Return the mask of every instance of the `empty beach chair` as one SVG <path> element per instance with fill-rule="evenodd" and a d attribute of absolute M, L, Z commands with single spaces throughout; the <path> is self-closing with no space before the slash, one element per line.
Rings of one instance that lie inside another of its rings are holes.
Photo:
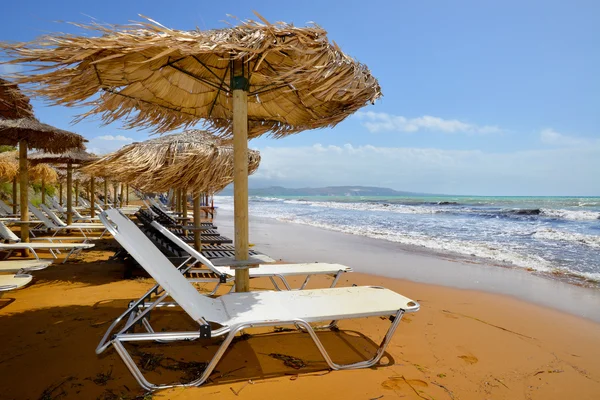
<path fill-rule="evenodd" d="M 42 261 L 42 260 L 36 252 L 42 250 L 50 252 L 54 259 L 58 258 L 57 254 L 61 251 L 70 251 L 62 262 L 64 263 L 74 254 L 84 249 L 88 249 L 94 247 L 94 244 L 88 243 L 39 243 L 0 243 L 0 251 L 4 251 L 8 254 L 4 257 L 7 258 L 16 250 L 29 250 L 34 255 L 37 260 Z"/>
<path fill-rule="evenodd" d="M 0 273 L 15 273 L 19 274 L 26 273 L 33 271 L 41 270 L 47 268 L 52 262 L 52 260 L 34 260 L 26 259 L 24 260 L 6 260 L 0 261 Z"/>
<path fill-rule="evenodd" d="M 73 212 L 73 220 L 76 222 L 97 222 L 100 220 L 96 217 L 93 218 L 88 216 L 83 216 L 76 208 L 72 208 Z M 52 200 L 52 205 L 54 209 L 60 214 L 65 217 L 67 216 L 67 210 L 57 202 L 54 200 Z M 42 208 L 45 212 L 45 207 L 41 207 Z M 40 206 L 45 206 L 44 204 Z"/>
<path fill-rule="evenodd" d="M 351 287 L 296 291 L 275 291 L 232 293 L 213 298 L 200 294 L 139 229 L 136 225 L 117 210 L 107 210 L 99 217 L 108 226 L 112 226 L 115 238 L 158 283 L 162 289 L 145 295 L 133 304 L 113 322 L 95 350 L 99 354 L 112 345 L 140 385 L 148 390 L 153 390 L 176 386 L 198 386 L 205 382 L 239 331 L 256 327 L 293 326 L 308 333 L 330 368 L 337 370 L 369 367 L 377 363 L 384 353 L 405 312 L 416 312 L 419 308 L 418 303 L 399 294 L 381 287 Z M 144 376 L 125 346 L 125 342 L 172 341 L 186 341 L 224 337 L 217 352 L 209 362 L 200 377 L 188 383 L 161 385 L 152 384 Z M 335 363 L 330 357 L 310 323 L 331 321 L 327 327 L 334 328 L 339 320 L 365 317 L 390 317 L 391 324 L 374 356 L 369 360 L 343 365 Z M 153 331 L 146 317 L 169 295 L 198 326 L 196 330 L 185 332 Z M 148 331 L 143 333 L 136 333 L 132 330 L 140 322 Z M 159 297 L 152 302 L 146 303 L 154 292 Z M 115 327 L 124 325 L 114 334 Z"/>
<path fill-rule="evenodd" d="M 30 283 L 33 277 L 28 274 L 13 274 L 15 275 L 9 274 L 11 275 L 0 275 L 0 297 L 7 291 L 19 289 L 25 286 Z"/>
<path fill-rule="evenodd" d="M 101 239 L 106 232 L 106 230 L 103 224 L 85 223 L 74 224 L 68 225 L 61 220 L 54 214 L 50 210 L 50 215 L 53 215 L 53 220 L 49 219 L 43 212 L 31 204 L 29 204 L 29 209 L 44 225 L 49 230 L 54 231 L 54 235 L 61 231 L 68 230 L 78 230 L 86 239 L 89 236 L 84 232 L 98 231 L 102 231 L 100 237 Z"/>
<path fill-rule="evenodd" d="M 352 272 L 352 268 L 340 264 L 322 263 L 300 263 L 296 264 L 259 264 L 258 267 L 249 269 L 250 278 L 266 277 L 270 279 L 276 290 L 282 290 L 274 278 L 279 278 L 286 290 L 292 290 L 285 276 L 307 276 L 300 288 L 301 290 L 305 289 L 312 275 L 332 275 L 334 279 L 330 287 L 335 287 L 342 273 L 348 272 Z M 185 263 L 192 261 L 194 264 L 199 263 L 207 268 L 203 270 L 193 268 L 188 271 L 193 274 L 202 274 L 208 271 L 216 275 L 216 279 L 212 278 L 199 278 L 191 279 L 191 281 L 202 282 L 217 282 L 217 286 L 211 294 L 215 292 L 221 283 L 226 282 L 233 281 L 235 276 L 235 270 L 230 267 L 224 266 L 216 266 L 199 252 L 154 220 L 151 225 L 158 231 L 175 244 L 182 250 L 190 256 Z"/>

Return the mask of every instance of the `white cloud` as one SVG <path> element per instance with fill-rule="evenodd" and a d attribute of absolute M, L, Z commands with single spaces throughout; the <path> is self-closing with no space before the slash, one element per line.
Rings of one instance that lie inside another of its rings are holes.
<path fill-rule="evenodd" d="M 104 136 L 99 136 L 94 139 L 112 141 L 116 141 L 133 142 L 134 139 L 120 135 L 112 136 L 114 135 L 102 135 Z"/>
<path fill-rule="evenodd" d="M 325 146 L 318 144 L 312 146 L 293 148 L 268 147 L 260 149 L 262 161 L 257 173 L 250 177 L 253 187 L 277 185 L 292 187 L 343 185 L 385 186 L 401 190 L 432 193 L 498 195 L 582 195 L 589 194 L 600 195 L 600 182 L 595 175 L 600 168 L 600 146 L 584 148 L 563 148 L 502 153 L 490 153 L 477 150 L 446 150 L 430 148 L 412 148 L 364 146 Z"/>
<path fill-rule="evenodd" d="M 482 126 L 472 124 L 457 120 L 448 120 L 437 117 L 425 115 L 421 117 L 409 118 L 402 116 L 385 113 L 368 111 L 356 113 L 357 117 L 362 121 L 362 125 L 366 127 L 370 132 L 374 133 L 386 131 L 406 132 L 429 131 L 448 133 L 490 134 L 501 133 L 502 131 L 499 127 L 486 125 Z"/>
<path fill-rule="evenodd" d="M 540 139 L 542 143 L 555 146 L 566 147 L 576 147 L 595 146 L 600 145 L 600 140 L 596 140 L 588 139 L 565 135 L 558 132 L 550 128 L 545 128 L 540 133 Z"/>
<path fill-rule="evenodd" d="M 101 155 L 112 152 L 117 150 L 123 146 L 133 142 L 134 140 L 133 138 L 127 137 L 120 135 L 112 136 L 114 135 L 105 135 L 99 136 L 88 140 L 90 141 L 86 144 L 88 151 L 98 155 Z"/>

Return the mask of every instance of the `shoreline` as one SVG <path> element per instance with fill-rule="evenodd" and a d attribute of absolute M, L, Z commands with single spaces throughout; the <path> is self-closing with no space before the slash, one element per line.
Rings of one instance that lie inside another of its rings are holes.
<path fill-rule="evenodd" d="M 554 279 L 519 268 L 470 261 L 460 258 L 445 257 L 441 254 L 420 249 L 413 249 L 399 243 L 329 230 L 307 225 L 291 223 L 269 218 L 250 215 L 250 243 L 256 244 L 254 248 L 276 259 L 282 259 L 288 262 L 337 262 L 353 267 L 355 271 L 375 275 L 408 280 L 416 282 L 505 295 L 595 321 L 600 323 L 600 290 L 576 285 L 560 279 Z M 233 238 L 233 213 L 219 208 L 216 215 L 215 221 L 223 235 Z M 375 267 L 372 260 L 378 260 Z"/>

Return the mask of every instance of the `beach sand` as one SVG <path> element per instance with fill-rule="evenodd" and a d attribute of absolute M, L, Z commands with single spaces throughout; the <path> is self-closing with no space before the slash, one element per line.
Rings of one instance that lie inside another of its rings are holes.
<path fill-rule="evenodd" d="M 125 265 L 107 260 L 119 246 L 111 240 L 105 240 L 71 262 L 34 273 L 35 281 L 25 289 L 8 293 L 0 301 L 0 364 L 1 399 L 135 399 L 229 399 L 285 398 L 290 399 L 381 399 L 394 398 L 417 399 L 600 399 L 600 323 L 504 295 L 416 282 L 379 275 L 365 274 L 363 269 L 344 276 L 337 286 L 364 285 L 381 285 L 419 301 L 422 310 L 405 316 L 380 365 L 369 369 L 330 372 L 307 334 L 292 332 L 270 333 L 264 330 L 236 341 L 225 355 L 207 385 L 199 388 L 179 388 L 163 390 L 146 397 L 113 348 L 98 356 L 94 350 L 108 326 L 125 308 L 128 302 L 144 293 L 154 282 L 137 269 L 131 279 L 123 279 Z M 143 345 L 133 349 L 149 380 L 158 383 L 192 378 L 216 347 L 216 342 L 200 341 L 191 343 Z M 389 321 L 377 318 L 341 322 L 339 333 L 322 333 L 322 340 L 336 362 L 354 362 L 372 352 L 389 326 Z M 291 225 L 285 239 L 295 242 L 298 247 L 329 249 L 327 256 L 342 263 L 346 258 L 362 260 L 361 247 L 345 241 L 348 235 L 336 234 L 335 243 L 320 243 L 316 247 L 302 230 Z M 179 309 L 154 311 L 151 319 L 157 328 L 194 329 L 194 325 Z M 274 239 L 268 248 L 260 244 L 269 238 L 253 223 L 251 240 L 256 248 L 274 257 L 300 261 L 292 248 L 280 248 Z M 392 256 L 398 265 L 414 262 L 410 253 L 398 252 Z M 390 256 L 383 247 L 369 256 L 372 263 Z M 222 213 L 217 222 L 222 233 L 229 236 L 226 213 Z M 309 287 L 329 286 L 331 277 L 312 279 Z M 251 280 L 253 289 L 270 288 L 268 280 Z M 443 269 L 446 261 L 432 258 L 426 262 Z M 338 245 L 345 247 L 344 254 L 334 254 Z M 299 286 L 301 279 L 291 281 Z"/>

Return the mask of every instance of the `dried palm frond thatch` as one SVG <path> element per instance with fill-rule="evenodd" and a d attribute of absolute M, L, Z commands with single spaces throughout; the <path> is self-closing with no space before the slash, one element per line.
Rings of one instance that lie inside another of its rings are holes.
<path fill-rule="evenodd" d="M 69 149 L 84 149 L 84 143 L 88 141 L 80 135 L 44 124 L 33 118 L 23 118 L 19 119 L 0 119 L 0 145 L 16 145 L 22 140 L 26 140 L 28 144 L 28 148 L 33 148 L 52 153 L 59 153 Z"/>
<path fill-rule="evenodd" d="M 149 127 L 160 133 L 204 122 L 207 128 L 225 137 L 232 137 L 232 90 L 241 82 L 234 79 L 232 69 L 242 68 L 248 80 L 247 86 L 242 82 L 248 93 L 248 137 L 252 138 L 268 132 L 277 138 L 312 128 L 332 127 L 368 103 L 372 103 L 381 96 L 380 86 L 367 67 L 343 53 L 337 44 L 328 42 L 327 32 L 319 26 L 299 27 L 281 22 L 272 24 L 257 14 L 263 23 L 250 20 L 241 22 L 239 26 L 224 29 L 184 31 L 167 28 L 150 19 L 130 25 L 76 25 L 97 33 L 97 37 L 56 34 L 43 36 L 29 43 L 0 44 L 0 48 L 13 58 L 10 63 L 35 63 L 39 67 L 33 72 L 16 77 L 17 84 L 31 84 L 29 93 L 45 97 L 55 104 L 71 106 L 88 105 L 92 109 L 81 117 L 100 114 L 105 124 L 123 118 L 129 128 Z"/>
<path fill-rule="evenodd" d="M 58 182 L 58 175 L 56 170 L 50 166 L 46 164 L 41 163 L 36 165 L 29 165 L 28 172 L 29 180 L 33 182 L 39 183 L 43 181 L 47 184 L 50 184 Z"/>
<path fill-rule="evenodd" d="M 28 97 L 21 93 L 16 85 L 4 79 L 0 78 L 0 118 L 9 119 L 32 118 L 34 117 L 33 110 Z"/>
<path fill-rule="evenodd" d="M 81 168 L 84 173 L 103 176 L 107 175 L 143 191 L 153 192 L 164 191 L 175 188 L 212 193 L 219 191 L 233 181 L 233 147 L 224 143 L 220 139 L 200 130 L 189 130 L 181 133 L 168 135 L 143 142 L 132 143 L 113 153 L 109 154 L 97 161 Z M 253 173 L 258 168 L 260 161 L 260 154 L 254 150 L 248 150 L 248 173 Z"/>
<path fill-rule="evenodd" d="M 28 175 L 29 181 L 38 183 L 42 181 L 42 179 L 47 183 L 52 183 L 57 182 L 58 178 L 57 170 L 46 164 L 40 164 L 36 165 L 28 164 Z M 15 172 L 10 179 L 14 178 L 18 173 L 19 166 L 18 161 L 18 151 L 10 151 L 8 152 L 0 153 L 0 177 L 6 179 L 10 175 L 10 171 L 14 168 Z M 8 172 L 1 172 L 6 168 Z"/>
<path fill-rule="evenodd" d="M 11 154 L 12 152 L 5 152 L 0 154 L 0 180 L 5 181 L 12 181 L 18 174 L 18 163 L 15 158 Z"/>
<path fill-rule="evenodd" d="M 78 165 L 92 162 L 98 160 L 97 156 L 82 149 L 77 150 L 72 150 L 59 153 L 39 152 L 30 154 L 28 157 L 32 164 L 44 163 L 53 164 L 76 164 Z"/>

